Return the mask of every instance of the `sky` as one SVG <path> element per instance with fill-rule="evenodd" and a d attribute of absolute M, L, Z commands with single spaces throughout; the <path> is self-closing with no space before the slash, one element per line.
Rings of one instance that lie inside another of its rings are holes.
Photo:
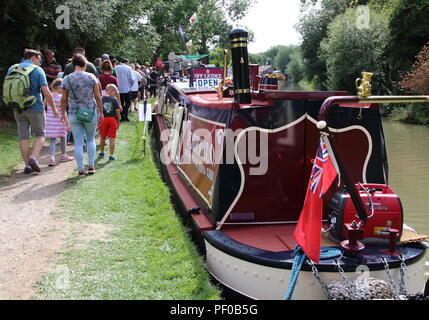
<path fill-rule="evenodd" d="M 246 26 L 255 32 L 255 42 L 249 44 L 248 49 L 250 53 L 259 53 L 268 50 L 271 46 L 278 45 L 288 45 L 293 44 L 298 45 L 300 41 L 299 35 L 293 27 L 298 21 L 299 17 L 299 6 L 300 0 L 257 0 L 257 3 L 250 8 L 247 15 L 237 23 L 242 27 Z"/>

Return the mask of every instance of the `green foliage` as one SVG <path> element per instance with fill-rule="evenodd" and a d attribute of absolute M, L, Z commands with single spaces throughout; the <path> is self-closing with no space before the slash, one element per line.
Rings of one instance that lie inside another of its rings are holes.
<path fill-rule="evenodd" d="M 186 47 L 181 42 L 178 30 L 178 24 L 184 25 L 186 40 L 193 40 L 193 51 L 201 54 L 205 54 L 209 53 L 209 48 L 223 47 L 227 47 L 229 42 L 228 37 L 229 32 L 233 27 L 228 19 L 236 21 L 242 18 L 255 0 L 175 0 L 173 1 L 156 1 L 151 8 L 148 16 L 150 24 L 153 26 L 160 38 L 159 46 L 155 49 L 155 55 L 161 56 L 165 58 L 170 51 L 179 52 L 183 52 Z M 197 14 L 199 22 L 192 26 L 189 23 L 189 19 L 194 12 Z"/>
<path fill-rule="evenodd" d="M 232 27 L 229 21 L 235 21 L 243 17 L 254 0 L 62 0 L 33 1 L 29 0 L 5 0 L 0 7 L 0 42 L 9 44 L 0 53 L 0 71 L 5 71 L 7 66 L 20 60 L 23 48 L 53 49 L 58 62 L 64 64 L 71 55 L 74 48 L 80 46 L 85 48 L 87 57 L 92 61 L 103 53 L 119 58 L 125 57 L 138 62 L 150 61 L 159 56 L 165 60 L 170 51 L 180 52 L 184 49 L 177 30 L 179 23 L 186 27 L 188 39 L 193 39 L 195 50 L 201 53 L 207 53 L 209 47 L 224 46 L 228 40 L 228 33 Z M 66 5 L 70 10 L 70 29 L 57 29 L 55 23 L 60 14 L 55 12 L 58 5 Z M 193 12 L 197 12 L 200 22 L 193 27 L 189 27 L 189 19 Z"/>
<path fill-rule="evenodd" d="M 388 41 L 388 22 L 385 16 L 381 13 L 371 10 L 369 23 L 366 27 L 359 24 L 357 9 L 348 9 L 345 13 L 338 16 L 335 19 L 329 26 L 327 36 L 321 43 L 320 47 L 319 56 L 320 60 L 325 63 L 327 70 L 327 81 L 324 85 L 331 90 L 346 90 L 352 93 L 356 92 L 355 79 L 359 77 L 362 71 L 368 71 L 374 73 L 372 82 L 373 94 L 382 92 L 383 80 L 384 74 L 382 66 L 383 57 Z"/>
<path fill-rule="evenodd" d="M 0 185 L 5 184 L 6 177 L 10 175 L 14 168 L 19 162 L 21 160 L 21 156 L 17 137 L 18 137 L 16 122 L 9 122 L 0 120 Z"/>
<path fill-rule="evenodd" d="M 315 82 L 317 87 L 325 90 L 326 66 L 323 61 L 320 60 L 317 54 L 320 48 L 320 44 L 327 34 L 328 26 L 335 18 L 339 14 L 343 13 L 348 7 L 350 0 L 323 0 L 321 2 L 320 9 L 313 6 L 309 5 L 308 1 L 304 1 L 302 17 L 296 27 L 298 31 L 303 39 L 301 46 L 301 50 L 304 61 L 304 71 L 306 79 L 311 82 Z"/>
<path fill-rule="evenodd" d="M 408 74 L 404 76 L 401 82 L 399 82 L 399 86 L 403 91 L 421 95 L 429 95 L 429 41 L 426 46 L 420 51 L 416 58 L 416 62 L 413 66 L 413 68 Z"/>
<path fill-rule="evenodd" d="M 249 63 L 252 64 L 265 65 L 266 60 L 265 62 L 264 58 L 265 60 L 264 54 L 259 53 L 255 54 L 249 53 Z"/>
<path fill-rule="evenodd" d="M 287 66 L 286 68 L 286 72 L 291 78 L 295 83 L 299 83 L 304 77 L 304 66 L 302 54 L 300 48 L 301 47 L 296 47 L 294 48 L 293 48 L 290 54 L 290 61 Z"/>
<path fill-rule="evenodd" d="M 386 57 L 389 64 L 393 70 L 399 71 L 394 78 L 395 81 L 399 79 L 400 72 L 406 72 L 410 70 L 414 61 L 414 58 L 417 54 L 427 42 L 429 38 L 429 20 L 426 18 L 429 11 L 429 1 L 425 0 L 391 0 L 385 5 L 389 7 L 390 15 L 389 27 L 391 38 L 387 50 L 388 54 Z"/>
<path fill-rule="evenodd" d="M 212 64 L 216 65 L 218 67 L 222 67 L 223 69 L 224 63 L 224 49 L 220 48 L 216 48 L 212 50 L 210 50 L 209 55 L 209 63 Z M 228 50 L 228 65 L 232 64 L 231 63 L 231 52 L 232 51 Z"/>

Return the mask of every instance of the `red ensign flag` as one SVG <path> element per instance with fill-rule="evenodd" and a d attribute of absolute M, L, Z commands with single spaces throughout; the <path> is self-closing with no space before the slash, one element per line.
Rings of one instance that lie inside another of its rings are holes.
<path fill-rule="evenodd" d="M 294 236 L 298 244 L 310 259 L 318 263 L 320 259 L 320 248 L 322 221 L 323 202 L 322 198 L 336 177 L 337 173 L 333 165 L 324 141 L 321 136 L 316 156 L 307 189 L 304 205 L 300 215 L 298 223 L 294 232 Z"/>

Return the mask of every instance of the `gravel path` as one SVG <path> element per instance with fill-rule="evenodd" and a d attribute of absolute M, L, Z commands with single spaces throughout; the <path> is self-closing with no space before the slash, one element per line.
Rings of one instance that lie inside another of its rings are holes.
<path fill-rule="evenodd" d="M 53 268 L 56 255 L 65 247 L 70 230 L 70 225 L 54 213 L 60 212 L 58 196 L 66 187 L 65 180 L 71 177 L 76 166 L 75 161 L 60 163 L 53 167 L 47 167 L 47 155 L 39 159 L 42 173 L 26 175 L 23 172 L 23 164 L 17 165 L 17 172 L 10 177 L 8 185 L 0 187 L 0 300 L 7 299 L 30 299 L 35 291 L 34 284 L 41 279 L 44 274 Z M 59 153 L 56 157 L 59 161 Z"/>

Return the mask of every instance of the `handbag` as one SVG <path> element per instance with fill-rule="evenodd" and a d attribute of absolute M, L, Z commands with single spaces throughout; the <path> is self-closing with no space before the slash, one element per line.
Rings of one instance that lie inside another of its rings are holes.
<path fill-rule="evenodd" d="M 94 115 L 94 109 L 90 109 L 83 106 L 79 106 L 76 115 L 76 119 L 82 122 L 88 123 L 92 122 Z M 76 100 L 78 100 L 73 88 L 72 84 L 70 82 L 70 87 Z"/>
<path fill-rule="evenodd" d="M 92 122 L 93 117 L 94 115 L 94 111 L 93 109 L 89 109 L 85 107 L 81 106 L 80 105 L 78 111 L 76 115 L 76 119 L 82 122 L 86 122 L 88 123 Z"/>

